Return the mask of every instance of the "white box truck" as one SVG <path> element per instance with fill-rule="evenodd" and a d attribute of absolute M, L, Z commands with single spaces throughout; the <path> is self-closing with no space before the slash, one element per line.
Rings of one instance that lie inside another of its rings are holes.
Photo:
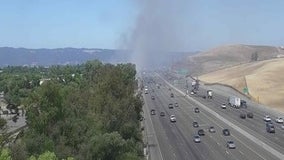
<path fill-rule="evenodd" d="M 231 107 L 240 108 L 241 103 L 241 99 L 237 97 L 233 96 L 231 96 L 228 98 L 228 102 Z"/>
<path fill-rule="evenodd" d="M 207 97 L 208 99 L 212 99 L 213 97 L 213 91 L 211 90 L 207 90 Z"/>

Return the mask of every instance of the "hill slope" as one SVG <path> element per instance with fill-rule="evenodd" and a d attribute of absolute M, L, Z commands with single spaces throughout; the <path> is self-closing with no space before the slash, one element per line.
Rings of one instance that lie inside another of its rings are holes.
<path fill-rule="evenodd" d="M 284 95 L 284 76 L 283 72 L 284 68 L 284 58 L 279 58 L 277 59 L 268 60 L 251 63 L 244 64 L 225 69 L 224 69 L 206 74 L 199 77 L 202 81 L 213 83 L 219 82 L 217 83 L 227 84 L 237 89 L 242 92 L 244 87 L 248 87 L 250 95 L 257 101 L 261 103 L 274 108 L 280 110 L 284 111 L 284 103 L 283 99 Z"/>
<path fill-rule="evenodd" d="M 16 65 L 20 66 L 25 65 L 41 65 L 45 66 L 61 64 L 78 64 L 86 62 L 88 60 L 98 59 L 101 61 L 111 63 L 116 63 L 127 62 L 130 52 L 121 50 L 101 49 L 74 48 L 69 48 L 47 49 L 34 49 L 18 48 L 4 47 L 0 47 L 0 66 Z"/>
<path fill-rule="evenodd" d="M 207 73 L 228 67 L 230 67 L 241 64 L 251 62 L 252 60 L 252 56 L 253 54 L 257 54 L 257 60 L 266 60 L 274 58 L 278 56 L 282 56 L 284 55 L 284 51 L 282 48 L 270 46 L 265 46 L 243 45 L 229 45 L 227 46 L 221 46 L 198 54 L 193 56 L 189 56 L 186 63 L 187 65 L 186 67 L 190 70 L 190 74 L 197 75 Z"/>

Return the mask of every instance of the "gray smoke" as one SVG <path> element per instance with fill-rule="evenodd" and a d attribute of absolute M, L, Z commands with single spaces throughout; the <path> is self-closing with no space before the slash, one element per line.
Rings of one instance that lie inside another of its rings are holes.
<path fill-rule="evenodd" d="M 189 0 L 138 0 L 137 3 L 140 9 L 140 13 L 137 19 L 134 29 L 130 35 L 127 45 L 129 49 L 133 52 L 132 54 L 131 61 L 135 63 L 138 69 L 147 68 L 151 68 L 160 66 L 167 58 L 170 58 L 165 56 L 170 52 L 184 51 L 185 48 L 187 48 L 186 40 L 188 36 L 187 31 L 191 28 L 188 28 L 188 19 L 187 15 L 189 7 Z"/>

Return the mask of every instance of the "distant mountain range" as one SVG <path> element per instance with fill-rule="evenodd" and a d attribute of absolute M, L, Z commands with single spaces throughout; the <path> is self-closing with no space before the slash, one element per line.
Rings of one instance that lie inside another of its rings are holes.
<path fill-rule="evenodd" d="M 0 47 L 0 67 L 11 65 L 9 66 L 21 66 L 25 65 L 30 66 L 37 65 L 44 66 L 57 65 L 74 64 L 78 64 L 83 63 L 89 60 L 97 59 L 103 62 L 110 63 L 121 63 L 129 61 L 128 58 L 131 52 L 124 50 L 102 49 L 73 48 L 69 48 L 47 49 L 32 49 L 20 48 L 4 47 Z"/>
<path fill-rule="evenodd" d="M 34 49 L 20 48 L 4 47 L 0 47 L 0 67 L 11 66 L 41 66 L 62 65 L 71 64 L 69 65 L 79 64 L 83 63 L 89 60 L 97 59 L 105 63 L 111 63 L 113 64 L 131 62 L 131 51 L 127 50 L 103 49 L 78 48 L 69 48 L 47 49 Z M 177 61 L 180 61 L 190 55 L 197 54 L 199 52 L 170 52 L 166 53 L 159 53 L 151 55 L 150 59 L 157 59 L 157 63 L 167 66 Z M 157 65 L 152 65 L 153 66 L 159 66 Z"/>

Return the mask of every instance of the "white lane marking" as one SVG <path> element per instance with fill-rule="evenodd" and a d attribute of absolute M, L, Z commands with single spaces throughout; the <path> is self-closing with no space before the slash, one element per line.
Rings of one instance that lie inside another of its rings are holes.
<path fill-rule="evenodd" d="M 238 151 L 243 155 L 245 154 L 241 151 Z"/>
<path fill-rule="evenodd" d="M 265 160 L 265 158 L 251 148 L 247 145 L 244 143 L 238 138 L 232 134 L 232 138 L 233 137 L 236 139 L 248 148 L 257 155 L 261 158 Z"/>
<path fill-rule="evenodd" d="M 154 132 L 154 138 L 158 146 L 158 150 L 160 154 L 161 159 L 163 160 L 164 159 L 161 152 L 159 143 L 157 139 L 157 136 L 156 136 L 154 127 L 151 117 L 147 116 L 150 118 L 147 118 L 151 120 L 150 121 L 152 128 Z M 145 110 L 146 108 L 147 112 L 146 114 L 150 114 L 150 113 L 148 109 L 148 104 L 147 103 L 143 104 L 145 105 Z M 146 101 L 146 98 L 143 94 L 144 101 Z"/>
<path fill-rule="evenodd" d="M 229 154 L 229 153 L 226 149 L 226 153 Z"/>
<path fill-rule="evenodd" d="M 217 118 L 233 128 L 237 131 L 242 134 L 249 139 L 267 151 L 271 153 L 275 156 L 280 159 L 284 159 L 284 155 L 270 146 L 259 139 L 250 134 L 241 128 L 234 124 L 217 113 L 209 108 L 198 101 L 189 96 L 187 96 L 187 98 L 194 102 L 208 112 L 213 115 Z M 177 91 L 181 94 L 185 94 L 184 93 L 175 87 L 171 84 L 166 81 L 160 76 L 165 82 L 166 83 Z"/>
<path fill-rule="evenodd" d="M 263 159 L 265 160 L 265 158 L 263 157 L 258 153 L 251 148 L 249 147 L 245 144 L 239 139 L 234 136 L 232 133 L 232 137 L 235 137 L 235 139 L 237 139 L 239 141 L 245 146 L 253 152 L 258 156 Z M 206 115 L 203 111 L 201 114 L 202 114 L 208 119 L 213 122 L 215 121 L 211 118 L 212 117 L 206 116 Z M 214 123 L 222 129 L 225 129 L 218 123 Z M 225 136 L 219 135 L 222 140 L 224 137 Z M 217 143 L 219 146 L 221 145 L 217 142 Z"/>

